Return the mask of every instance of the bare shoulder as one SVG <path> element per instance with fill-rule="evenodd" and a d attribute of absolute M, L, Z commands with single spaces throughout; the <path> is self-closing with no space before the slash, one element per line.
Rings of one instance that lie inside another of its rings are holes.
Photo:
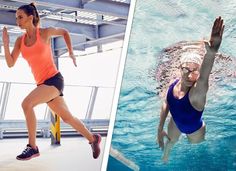
<path fill-rule="evenodd" d="M 50 37 L 49 28 L 40 28 L 39 30 L 41 39 L 45 42 L 48 43 L 49 43 Z"/>
<path fill-rule="evenodd" d="M 51 35 L 49 34 L 55 30 L 56 29 L 52 27 L 48 27 L 46 28 L 40 28 L 39 31 L 40 29 L 40 34 L 43 35 Z"/>
<path fill-rule="evenodd" d="M 203 86 L 198 87 L 196 83 L 190 90 L 189 95 L 189 99 L 191 104 L 196 110 L 201 111 L 204 109 L 206 102 L 206 91 L 199 89 Z"/>
<path fill-rule="evenodd" d="M 49 27 L 47 28 L 42 29 L 42 33 L 43 35 L 47 35 L 48 39 L 49 38 L 53 36 L 61 36 L 65 34 L 66 30 L 62 28 Z"/>
<path fill-rule="evenodd" d="M 48 28 L 40 28 L 40 32 L 46 32 L 44 33 L 52 31 L 56 28 L 50 27 L 46 27 Z"/>
<path fill-rule="evenodd" d="M 192 94 L 204 95 L 202 96 L 206 97 L 205 96 L 207 93 L 209 87 L 208 82 L 205 81 L 199 78 L 191 89 Z"/>
<path fill-rule="evenodd" d="M 47 35 L 49 30 L 49 28 L 39 28 L 40 35 L 42 36 L 43 35 Z"/>

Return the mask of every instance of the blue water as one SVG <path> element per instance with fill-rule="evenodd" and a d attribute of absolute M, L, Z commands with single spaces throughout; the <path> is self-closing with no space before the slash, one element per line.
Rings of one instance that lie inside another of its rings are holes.
<path fill-rule="evenodd" d="M 157 82 L 153 78 L 154 71 L 159 62 L 157 57 L 163 48 L 180 41 L 187 40 L 198 40 L 209 37 L 212 25 L 215 18 L 221 14 L 225 22 L 225 29 L 220 52 L 235 58 L 236 50 L 235 46 L 236 42 L 236 2 L 231 0 L 209 0 L 205 1 L 183 0 L 174 1 L 154 0 L 143 1 L 137 0 L 127 57 L 116 118 L 112 142 L 112 146 L 121 152 L 124 156 L 137 164 L 142 171 L 160 170 L 191 171 L 213 171 L 217 170 L 221 171 L 236 170 L 236 83 L 235 78 L 227 79 L 221 79 L 214 87 L 209 89 L 207 97 L 207 102 L 204 114 L 204 120 L 207 126 L 206 140 L 202 143 L 195 145 L 189 143 L 184 135 L 180 139 L 173 149 L 170 156 L 169 163 L 164 165 L 161 161 L 162 151 L 156 146 L 156 127 L 159 122 L 159 116 L 162 99 L 157 95 L 156 86 Z M 110 159 L 108 164 L 113 165 Z"/>
<path fill-rule="evenodd" d="M 118 171 L 131 171 L 133 170 L 123 164 L 122 163 L 111 156 L 110 155 L 109 161 L 110 165 L 107 166 L 107 170 Z"/>

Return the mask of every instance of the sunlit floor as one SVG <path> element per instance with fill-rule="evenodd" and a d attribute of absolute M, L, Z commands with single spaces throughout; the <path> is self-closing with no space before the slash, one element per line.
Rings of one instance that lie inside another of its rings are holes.
<path fill-rule="evenodd" d="M 27 139 L 23 138 L 11 139 L 6 139 L 0 140 L 0 171 L 100 171 L 101 167 L 106 138 L 107 137 L 103 137 L 101 143 L 101 153 L 98 159 L 93 159 L 92 154 L 92 150 L 86 139 L 81 137 L 75 137 L 71 138 L 61 138 L 61 145 L 55 147 L 50 145 L 50 139 L 46 138 L 37 138 L 37 144 L 39 148 L 40 152 L 40 156 L 27 161 L 19 161 L 15 159 L 18 154 L 22 152 L 27 143 Z"/>

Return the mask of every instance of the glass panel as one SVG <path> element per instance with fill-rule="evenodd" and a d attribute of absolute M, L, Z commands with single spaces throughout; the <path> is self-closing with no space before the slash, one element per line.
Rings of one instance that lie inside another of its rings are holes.
<path fill-rule="evenodd" d="M 110 115 L 112 106 L 112 102 L 114 93 L 114 89 L 112 88 L 99 88 L 98 90 L 96 99 L 93 112 L 92 115 L 92 119 L 110 119 Z"/>
<path fill-rule="evenodd" d="M 110 50 L 100 53 L 98 53 L 83 55 L 77 58 L 77 63 L 78 67 L 74 67 L 71 59 L 67 57 L 63 57 L 59 58 L 59 69 L 64 77 L 66 85 L 79 85 L 87 87 L 94 86 L 99 87 L 97 96 L 93 112 L 92 119 L 109 119 L 110 117 L 111 107 L 112 103 L 113 93 L 117 77 L 117 74 L 119 67 L 121 48 Z M 83 91 L 81 88 L 77 89 L 72 86 L 65 89 L 65 98 L 69 108 L 72 114 L 80 118 L 84 118 L 86 113 L 91 91 L 91 87 L 87 93 L 85 87 Z M 110 47 L 106 47 L 107 49 Z"/>
<path fill-rule="evenodd" d="M 20 120 L 25 119 L 24 114 L 22 109 L 21 104 L 24 99 L 35 87 L 35 85 L 31 84 L 11 84 L 11 86 L 8 101 L 6 109 L 5 118 L 5 120 Z M 46 108 L 46 104 L 43 104 L 36 106 L 35 109 L 36 118 L 39 119 L 44 119 Z"/>
<path fill-rule="evenodd" d="M 80 119 L 84 119 L 86 115 L 87 108 L 89 101 L 92 88 L 90 87 L 69 86 L 65 86 L 64 93 L 64 98 L 67 105 L 69 109 L 72 114 Z"/>
<path fill-rule="evenodd" d="M 15 67 L 9 68 L 7 65 L 4 58 L 0 60 L 1 64 L 0 80 L 3 82 L 5 81 L 8 82 L 18 82 L 31 83 L 35 83 L 34 79 L 29 66 L 27 62 L 21 57 L 19 57 L 16 62 L 14 66 Z"/>
<path fill-rule="evenodd" d="M 84 85 L 93 86 L 98 86 L 115 87 L 115 84 L 118 70 L 119 66 L 121 49 L 115 49 L 117 50 L 112 50 L 101 53 L 92 54 L 84 56 L 81 56 L 77 58 L 77 63 L 78 67 L 74 67 L 72 60 L 67 57 L 59 58 L 59 69 L 62 73 L 65 79 L 65 83 L 68 84 Z"/>

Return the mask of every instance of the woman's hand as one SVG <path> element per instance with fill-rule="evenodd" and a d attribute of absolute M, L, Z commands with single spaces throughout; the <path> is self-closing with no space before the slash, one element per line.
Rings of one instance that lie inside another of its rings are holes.
<path fill-rule="evenodd" d="M 160 148 L 163 150 L 164 148 L 164 139 L 165 135 L 170 141 L 170 139 L 167 134 L 164 130 L 160 131 L 158 129 L 157 142 L 158 143 Z"/>
<path fill-rule="evenodd" d="M 70 57 L 73 61 L 75 67 L 77 67 L 76 57 L 75 56 L 73 53 L 70 53 L 69 57 L 70 55 Z"/>
<path fill-rule="evenodd" d="M 2 39 L 4 46 L 8 46 L 9 44 L 9 35 L 8 34 L 7 29 L 5 26 L 3 29 Z"/>
<path fill-rule="evenodd" d="M 223 18 L 222 20 L 220 16 L 214 21 L 214 24 L 212 28 L 211 36 L 209 44 L 206 44 L 205 42 L 206 48 L 207 52 L 208 51 L 210 50 L 214 52 L 217 52 L 219 48 L 222 41 L 223 31 L 224 31 Z"/>

